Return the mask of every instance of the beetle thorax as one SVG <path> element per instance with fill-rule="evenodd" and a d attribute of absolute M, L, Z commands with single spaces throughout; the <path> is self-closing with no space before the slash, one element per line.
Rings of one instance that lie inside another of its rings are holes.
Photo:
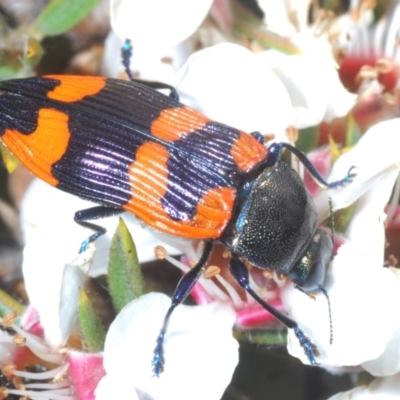
<path fill-rule="evenodd" d="M 229 249 L 244 258 L 257 267 L 271 269 L 287 274 L 293 266 L 302 258 L 308 247 L 317 228 L 317 216 L 313 201 L 303 182 L 296 172 L 284 162 L 278 161 L 275 166 L 264 171 L 254 179 L 248 194 L 242 201 L 236 218 L 232 225 L 231 235 L 226 244 Z"/>

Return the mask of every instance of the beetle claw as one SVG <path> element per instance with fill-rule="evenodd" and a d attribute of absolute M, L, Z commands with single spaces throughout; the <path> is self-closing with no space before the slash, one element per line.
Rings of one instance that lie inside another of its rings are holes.
<path fill-rule="evenodd" d="M 316 366 L 319 365 L 314 357 L 318 357 L 320 354 L 318 349 L 315 344 L 311 342 L 311 341 L 303 332 L 300 328 L 296 327 L 294 329 L 295 334 L 304 350 L 304 351 L 308 358 L 312 366 Z"/>

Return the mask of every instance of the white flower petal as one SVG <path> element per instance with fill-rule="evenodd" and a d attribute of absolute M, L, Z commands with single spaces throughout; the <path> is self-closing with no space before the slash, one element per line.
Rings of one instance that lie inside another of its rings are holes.
<path fill-rule="evenodd" d="M 59 346 L 62 342 L 62 338 L 59 325 L 59 317 L 60 297 L 65 266 L 76 258 L 80 243 L 87 237 L 87 233 L 77 226 L 71 226 L 68 230 L 69 237 L 64 236 L 65 232 L 63 231 L 65 215 L 59 212 L 61 218 L 51 219 L 52 215 L 42 215 L 41 225 L 33 232 L 29 233 L 29 239 L 24 249 L 23 271 L 26 289 L 31 303 L 39 312 L 42 324 L 45 330 L 45 338 L 48 343 L 55 347 Z M 46 282 L 52 282 L 48 286 Z M 72 282 L 69 279 L 65 282 Z"/>
<path fill-rule="evenodd" d="M 127 379 L 123 382 L 117 377 L 113 379 L 106 376 L 100 380 L 99 384 L 95 390 L 95 400 L 125 399 L 134 400 L 138 400 L 139 398 L 137 392 L 134 387 L 132 379 Z"/>
<path fill-rule="evenodd" d="M 143 80 L 149 80 L 162 82 L 170 84 L 174 84 L 176 71 L 184 64 L 189 56 L 194 52 L 196 43 L 194 37 L 191 37 L 173 47 L 167 47 L 160 49 L 156 49 L 141 46 L 133 48 L 133 54 L 130 63 L 130 68 L 136 78 Z M 103 75 L 116 78 L 121 78 L 121 74 L 125 71 L 120 57 L 115 56 L 119 54 L 124 43 L 112 30 L 106 38 L 101 70 Z"/>
<path fill-rule="evenodd" d="M 77 265 L 68 264 L 64 267 L 60 293 L 59 316 L 59 327 L 61 334 L 61 343 L 65 344 L 67 341 L 75 325 L 79 306 L 79 289 L 84 286 L 87 276 L 85 272 Z"/>
<path fill-rule="evenodd" d="M 114 30 L 121 39 L 131 39 L 134 47 L 147 47 L 151 49 L 174 46 L 188 37 L 197 29 L 206 16 L 212 3 L 212 0 L 191 0 L 190 2 L 183 0 L 171 0 L 167 1 L 159 0 L 148 0 L 144 1 L 136 0 L 113 0 L 111 3 L 111 24 Z"/>
<path fill-rule="evenodd" d="M 312 300 L 298 290 L 292 289 L 287 290 L 284 295 L 284 302 L 292 317 L 298 322 L 300 327 L 318 348 L 321 354 L 316 360 L 322 365 L 333 366 L 353 366 L 378 357 L 383 353 L 388 342 L 391 338 L 400 321 L 400 316 L 395 318 L 392 306 L 400 302 L 400 284 L 390 269 L 383 268 L 383 259 L 380 267 L 369 256 L 357 252 L 349 242 L 340 247 L 338 254 L 332 263 L 326 288 L 331 302 L 333 329 L 333 343 L 329 344 L 329 318 L 327 301 L 323 295 L 318 295 L 316 300 Z M 289 339 L 288 348 L 290 353 L 301 359 L 305 363 L 309 363 L 294 333 L 289 329 Z"/>
<path fill-rule="evenodd" d="M 329 400 L 374 400 L 372 399 L 381 400 L 395 400 L 399 398 L 400 394 L 400 374 L 399 374 L 388 377 L 376 379 L 366 386 L 358 387 L 350 391 L 342 393 L 339 393 L 329 398 Z"/>
<path fill-rule="evenodd" d="M 265 67 L 255 54 L 240 46 L 226 43 L 207 48 L 192 55 L 179 73 L 176 87 L 184 104 L 196 109 L 211 118 L 215 120 L 248 132 L 257 131 L 263 133 L 273 133 L 277 136 L 276 141 L 287 141 L 285 133 L 287 126 L 293 124 L 293 112 L 288 94 L 280 81 L 270 69 Z"/>
<path fill-rule="evenodd" d="M 368 361 L 362 364 L 362 367 L 370 373 L 375 376 L 387 376 L 395 374 L 400 372 L 400 324 L 396 330 L 391 339 L 388 343 L 386 348 L 383 354 L 377 358 L 373 360 Z M 390 268 L 390 269 L 400 282 L 400 271 L 396 268 Z"/>
<path fill-rule="evenodd" d="M 264 21 L 268 29 L 277 33 L 282 36 L 291 36 L 296 33 L 296 29 L 289 20 L 287 11 L 285 6 L 285 2 L 278 0 L 273 1 L 267 0 L 258 0 L 257 2 L 259 6 L 265 14 Z"/>
<path fill-rule="evenodd" d="M 292 105 L 297 111 L 297 118 L 294 125 L 299 129 L 315 125 L 324 119 L 328 120 L 337 116 L 341 116 L 346 114 L 354 104 L 355 100 L 355 96 L 350 94 L 343 86 L 340 81 L 332 59 L 328 59 L 320 54 L 316 56 L 300 54 L 280 58 L 280 63 L 276 65 L 273 69 L 285 87 L 290 96 Z M 270 62 L 271 52 L 264 52 L 259 54 L 267 66 Z"/>
<path fill-rule="evenodd" d="M 369 137 L 363 137 L 351 153 L 357 157 L 347 160 L 347 164 L 360 161 L 362 174 L 355 179 L 353 190 L 358 191 L 356 196 L 351 191 L 353 183 L 344 188 L 350 198 L 364 194 L 358 201 L 354 216 L 346 234 L 348 240 L 340 249 L 331 265 L 326 286 L 331 301 L 334 339 L 332 346 L 328 342 L 328 332 L 327 309 L 323 309 L 324 298 L 320 295 L 315 302 L 293 289 L 286 292 L 285 300 L 295 318 L 322 352 L 318 359 L 322 364 L 332 366 L 355 365 L 375 359 L 384 353 L 391 340 L 397 341 L 393 336 L 400 323 L 400 318 L 394 309 L 400 300 L 400 283 L 393 271 L 383 267 L 384 235 L 384 225 L 385 217 L 383 210 L 388 201 L 397 175 L 396 164 L 400 156 L 390 148 L 395 145 L 396 141 L 391 142 L 394 128 L 399 126 L 399 121 L 389 121 L 375 130 L 371 129 L 368 133 Z M 375 146 L 374 153 L 378 157 L 372 157 L 370 149 L 367 145 L 376 132 L 384 134 L 379 139 L 385 141 L 385 149 L 380 148 L 380 144 Z M 289 350 L 298 357 L 306 361 L 303 351 L 291 332 Z M 396 372 L 397 364 L 386 367 Z M 336 207 L 341 198 L 336 195 Z M 374 179 L 374 187 L 369 183 Z M 370 163 L 377 163 L 372 168 Z M 376 154 L 381 151 L 385 154 Z"/>
<path fill-rule="evenodd" d="M 328 214 L 328 197 L 332 199 L 333 207 L 335 210 L 347 207 L 369 190 L 372 188 L 376 194 L 379 194 L 375 187 L 376 183 L 384 176 L 388 176 L 393 172 L 390 176 L 395 179 L 400 169 L 400 153 L 398 149 L 400 148 L 400 119 L 392 119 L 375 125 L 368 130 L 361 138 L 354 148 L 341 156 L 335 164 L 328 179 L 328 183 L 344 178 L 351 167 L 353 166 L 357 167 L 357 175 L 352 183 L 341 188 L 321 191 L 315 200 L 320 219 L 324 219 Z"/>
<path fill-rule="evenodd" d="M 105 380 L 119 380 L 121 386 L 128 380 L 141 392 L 147 393 L 150 397 L 160 400 L 173 398 L 175 400 L 186 399 L 189 392 L 191 400 L 219 399 L 230 381 L 238 360 L 238 343 L 232 336 L 232 329 L 235 319 L 235 312 L 230 306 L 217 303 L 212 303 L 206 306 L 179 306 L 173 313 L 165 340 L 165 370 L 159 378 L 152 377 L 151 362 L 156 339 L 166 312 L 170 305 L 170 299 L 164 295 L 152 293 L 132 302 L 123 309 L 111 326 L 106 339 L 104 358 L 104 366 L 107 373 Z M 208 382 L 199 386 L 199 381 Z"/>

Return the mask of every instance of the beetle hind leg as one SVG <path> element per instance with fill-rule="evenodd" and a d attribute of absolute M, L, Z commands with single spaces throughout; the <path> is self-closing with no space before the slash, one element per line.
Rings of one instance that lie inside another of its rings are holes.
<path fill-rule="evenodd" d="M 164 361 L 163 346 L 166 332 L 171 315 L 175 308 L 184 301 L 189 294 L 196 282 L 198 281 L 211 253 L 212 247 L 212 242 L 206 242 L 202 255 L 196 265 L 181 278 L 171 299 L 171 305 L 166 314 L 164 320 L 162 327 L 156 341 L 156 345 L 152 362 L 153 371 L 155 376 L 159 376 L 164 368 Z"/>
<path fill-rule="evenodd" d="M 304 350 L 312 366 L 317 364 L 315 357 L 319 355 L 318 349 L 317 348 L 298 326 L 297 323 L 266 302 L 251 289 L 249 281 L 249 272 L 245 265 L 239 258 L 234 256 L 230 262 L 230 271 L 232 275 L 241 287 L 247 291 L 261 306 L 272 314 L 275 318 L 283 323 L 288 329 L 293 329 L 295 334 Z"/>
<path fill-rule="evenodd" d="M 74 217 L 74 221 L 78 224 L 86 228 L 92 229 L 96 232 L 82 242 L 79 252 L 80 254 L 84 252 L 89 244 L 95 241 L 97 238 L 106 233 L 106 229 L 103 227 L 93 223 L 87 221 L 91 220 L 104 218 L 117 215 L 121 213 L 125 212 L 125 210 L 121 208 L 116 208 L 104 206 L 98 206 L 76 212 Z"/>

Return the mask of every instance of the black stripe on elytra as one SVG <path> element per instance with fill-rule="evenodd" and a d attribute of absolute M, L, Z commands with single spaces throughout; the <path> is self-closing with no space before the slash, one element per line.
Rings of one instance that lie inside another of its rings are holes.
<path fill-rule="evenodd" d="M 59 83 L 59 81 L 40 78 L 6 80 L 0 82 L 0 138 L 6 129 L 15 129 L 24 134 L 29 134 L 35 131 L 37 124 L 39 108 L 50 107 L 52 103 L 46 96 L 47 92 L 53 90 Z"/>
<path fill-rule="evenodd" d="M 174 221 L 185 220 L 191 220 L 195 215 L 198 202 L 210 189 L 234 186 L 229 178 L 230 172 L 238 168 L 231 154 L 231 148 L 240 135 L 240 131 L 215 122 L 208 122 L 205 126 L 180 139 L 168 147 L 170 157 L 167 162 L 168 170 L 168 184 L 166 193 L 161 201 L 164 209 Z"/>

